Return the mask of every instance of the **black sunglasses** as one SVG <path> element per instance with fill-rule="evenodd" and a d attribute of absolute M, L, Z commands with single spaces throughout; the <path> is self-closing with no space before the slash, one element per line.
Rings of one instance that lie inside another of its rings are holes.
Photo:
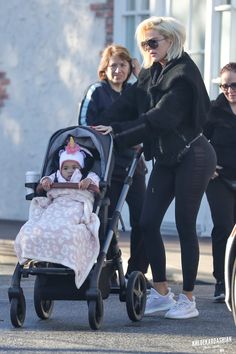
<path fill-rule="evenodd" d="M 156 39 L 151 39 L 144 41 L 141 42 L 141 46 L 145 52 L 147 50 L 147 46 L 148 47 L 152 49 L 156 49 L 159 45 L 159 42 L 165 40 L 165 38 L 163 38 L 158 40 Z"/>
<path fill-rule="evenodd" d="M 236 90 L 236 82 L 232 82 L 231 84 L 221 84 L 219 85 L 222 90 L 227 91 L 230 87 L 232 90 Z"/>

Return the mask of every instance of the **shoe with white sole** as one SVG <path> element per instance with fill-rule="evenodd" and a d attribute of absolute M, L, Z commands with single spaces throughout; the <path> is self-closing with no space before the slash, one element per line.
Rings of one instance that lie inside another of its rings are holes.
<path fill-rule="evenodd" d="M 178 299 L 175 305 L 165 314 L 165 318 L 174 319 L 185 319 L 197 317 L 199 313 L 196 307 L 195 297 L 193 297 L 193 301 L 189 300 L 187 296 L 183 294 L 180 294 Z"/>
<path fill-rule="evenodd" d="M 215 302 L 220 303 L 224 303 L 225 301 L 225 285 L 224 281 L 219 281 L 215 284 L 214 301 Z"/>
<path fill-rule="evenodd" d="M 163 296 L 164 295 L 159 294 L 154 288 L 151 288 L 150 293 L 147 297 L 145 312 L 144 313 L 145 315 L 155 313 L 153 312 L 169 310 L 175 303 L 176 302 L 173 297 L 174 297 L 174 294 L 172 293 L 170 288 L 167 290 L 169 290 L 167 294 Z"/>

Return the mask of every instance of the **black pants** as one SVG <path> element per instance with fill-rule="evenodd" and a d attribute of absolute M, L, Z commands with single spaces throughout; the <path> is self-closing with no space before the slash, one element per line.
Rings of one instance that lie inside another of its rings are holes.
<path fill-rule="evenodd" d="M 210 206 L 211 214 L 213 222 L 212 237 L 213 270 L 213 275 L 217 281 L 224 281 L 224 269 L 225 251 L 226 247 L 227 239 L 231 232 L 236 221 L 236 192 L 231 191 L 224 183 L 219 177 L 218 177 L 213 180 L 211 180 L 207 188 L 206 194 Z"/>
<path fill-rule="evenodd" d="M 183 280 L 183 290 L 188 291 L 192 291 L 196 280 L 199 258 L 199 249 L 198 240 L 196 232 L 196 220 L 203 194 L 212 175 L 216 166 L 216 160 L 215 151 L 204 136 L 193 143 L 189 151 L 185 156 L 180 164 L 175 167 L 166 167 L 155 164 L 149 180 L 141 221 L 142 230 L 145 236 L 147 254 L 150 262 L 154 282 L 161 282 L 166 281 L 166 259 L 164 246 L 160 231 L 161 223 L 168 208 L 175 197 L 175 218 L 181 246 L 181 257 Z"/>
<path fill-rule="evenodd" d="M 127 203 L 129 208 L 130 218 L 131 231 L 130 238 L 130 257 L 128 261 L 128 267 L 127 272 L 128 274 L 136 270 L 146 273 L 149 265 L 145 250 L 144 241 L 142 238 L 142 235 L 140 227 L 140 220 L 146 188 L 145 179 L 145 175 L 135 173 L 133 178 L 133 182 L 130 188 L 126 198 Z M 112 180 L 111 187 L 109 194 L 110 200 L 109 213 L 109 217 L 112 217 L 113 211 L 114 211 L 121 192 L 123 186 L 123 182 L 121 181 Z"/>

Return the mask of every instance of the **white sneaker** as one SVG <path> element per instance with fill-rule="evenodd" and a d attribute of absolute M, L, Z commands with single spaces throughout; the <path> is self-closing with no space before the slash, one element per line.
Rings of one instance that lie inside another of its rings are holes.
<path fill-rule="evenodd" d="M 165 318 L 174 319 L 186 319 L 196 317 L 200 314 L 199 313 L 196 307 L 195 297 L 194 296 L 192 301 L 189 300 L 186 295 L 182 294 L 180 294 L 178 300 L 174 306 L 165 314 Z"/>
<path fill-rule="evenodd" d="M 170 290 L 172 289 L 168 288 L 169 292 L 165 295 L 164 296 L 160 294 L 153 288 L 151 288 L 150 293 L 147 297 L 147 299 L 145 311 L 144 313 L 145 315 L 153 313 L 158 311 L 162 311 L 170 309 L 170 308 L 177 302 L 173 299 L 174 295 Z"/>

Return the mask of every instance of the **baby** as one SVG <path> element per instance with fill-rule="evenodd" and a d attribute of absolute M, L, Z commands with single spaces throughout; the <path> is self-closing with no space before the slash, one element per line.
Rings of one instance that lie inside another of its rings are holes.
<path fill-rule="evenodd" d="M 29 218 L 19 231 L 14 244 L 16 254 L 20 264 L 33 260 L 61 264 L 74 270 L 75 274 L 75 283 L 78 289 L 79 289 L 89 273 L 98 256 L 100 247 L 99 236 L 98 238 L 100 222 L 98 216 L 93 212 L 94 194 L 90 192 L 90 188 L 99 186 L 99 178 L 94 172 L 86 171 L 87 159 L 92 158 L 91 154 L 83 149 L 71 138 L 64 150 L 60 151 L 59 155 L 59 169 L 54 173 L 41 179 L 39 186 L 47 191 L 47 196 L 33 198 L 30 205 Z M 67 188 L 66 183 L 77 183 L 80 189 Z M 61 188 L 56 185 L 52 188 L 54 182 L 64 183 L 66 188 Z"/>
<path fill-rule="evenodd" d="M 78 183 L 79 189 L 83 190 L 87 189 L 92 185 L 99 187 L 99 183 L 100 179 L 96 173 L 90 171 L 84 179 L 81 171 L 85 165 L 86 153 L 81 149 L 79 145 L 75 143 L 73 137 L 71 137 L 65 149 L 59 152 L 59 170 L 49 176 L 45 176 L 41 178 L 40 183 L 43 189 L 47 192 L 51 187 L 52 183 L 57 182 L 62 182 L 67 183 L 69 182 L 74 183 Z"/>

